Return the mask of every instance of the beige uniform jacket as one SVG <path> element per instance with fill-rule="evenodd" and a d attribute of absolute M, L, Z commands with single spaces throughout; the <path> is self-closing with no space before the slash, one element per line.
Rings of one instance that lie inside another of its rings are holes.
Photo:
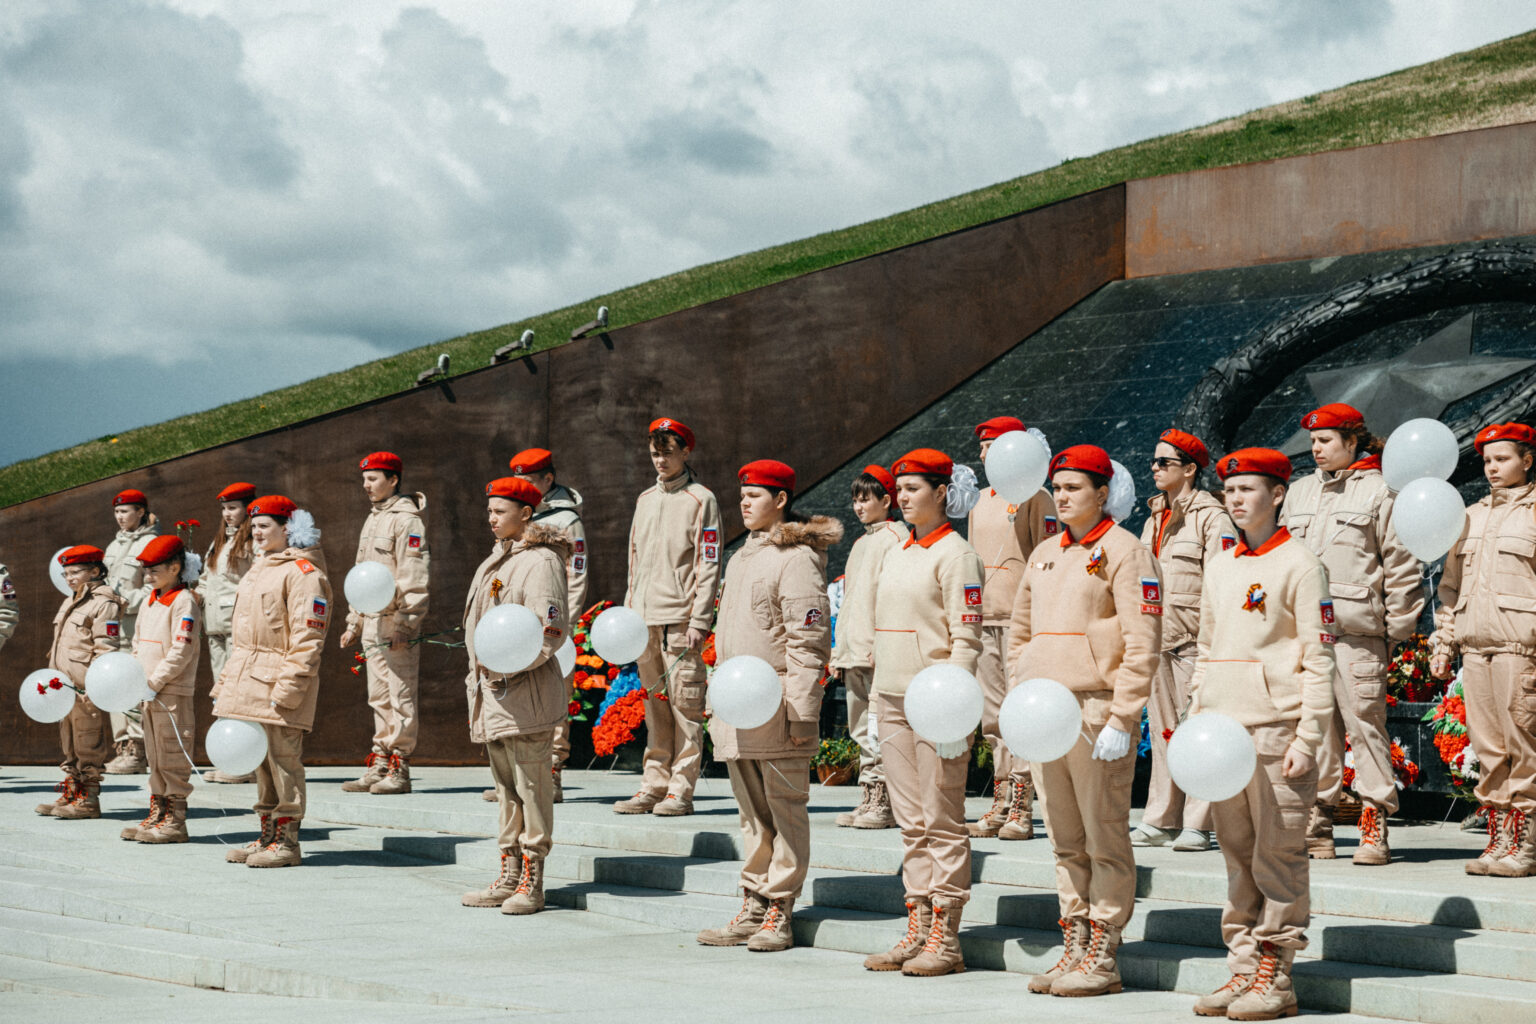
<path fill-rule="evenodd" d="M 1207 566 L 1196 663 L 1190 686 L 1192 714 L 1204 711 L 1224 713 L 1249 728 L 1284 723 L 1295 725 L 1296 735 L 1290 746 L 1314 757 L 1326 733 L 1334 710 L 1333 677 L 1336 610 L 1330 600 L 1328 573 L 1319 559 L 1295 540 L 1278 533 L 1252 554 L 1242 545 Z"/>
<path fill-rule="evenodd" d="M 226 530 L 226 541 L 223 549 L 215 559 L 213 544 L 204 556 L 202 569 L 195 588 L 202 601 L 205 616 L 203 625 L 205 633 L 217 636 L 229 635 L 231 620 L 235 596 L 240 581 L 251 566 L 252 560 L 250 556 L 235 557 L 232 543 L 227 539 L 233 536 L 234 530 Z"/>
<path fill-rule="evenodd" d="M 396 596 L 390 605 L 375 615 L 367 615 L 350 609 L 346 619 L 348 629 L 360 629 L 364 618 L 391 619 L 395 630 L 411 635 L 418 633 L 429 605 L 429 554 L 424 521 L 426 499 L 422 493 L 394 495 L 373 505 L 360 533 L 355 562 L 373 561 L 386 565 L 396 580 Z"/>
<path fill-rule="evenodd" d="M 20 608 L 15 587 L 7 567 L 0 564 L 0 647 L 1 649 L 14 633 L 20 618 Z"/>
<path fill-rule="evenodd" d="M 969 543 L 946 523 L 920 541 L 912 537 L 885 558 L 876 588 L 873 691 L 903 697 L 913 677 L 931 665 L 948 662 L 974 674 L 981 652 L 983 570 L 981 560 Z"/>
<path fill-rule="evenodd" d="M 1171 503 L 1166 494 L 1159 492 L 1148 501 L 1150 515 L 1143 528 L 1142 541 L 1158 561 L 1163 586 L 1164 610 L 1161 646 L 1164 651 L 1174 650 L 1197 639 L 1204 572 L 1207 566 L 1225 551 L 1231 551 L 1237 544 L 1238 532 L 1222 503 L 1207 491 L 1195 490 Z"/>
<path fill-rule="evenodd" d="M 139 528 L 132 531 L 119 531 L 104 551 L 108 585 L 124 600 L 124 631 L 131 636 L 134 620 L 147 593 L 144 582 L 143 567 L 138 563 L 137 556 L 152 538 L 158 535 L 158 519 L 149 513 Z"/>
<path fill-rule="evenodd" d="M 144 668 L 149 686 L 154 692 L 174 696 L 193 696 L 202 636 L 202 603 L 190 588 L 179 587 L 166 595 L 154 590 L 142 606 L 132 644 L 133 652 Z"/>
<path fill-rule="evenodd" d="M 1028 568 L 1016 598 L 1009 640 L 1010 686 L 1037 677 L 1053 679 L 1075 692 L 1112 691 L 1109 726 L 1136 736 L 1161 651 L 1162 599 L 1156 561 L 1135 536 L 1107 519 L 1075 543 L 1068 532 L 1040 543 L 1030 554 Z"/>
<path fill-rule="evenodd" d="M 775 716 L 759 728 L 741 731 L 715 719 L 709 728 L 718 759 L 775 759 L 813 754 L 824 688 L 819 683 L 830 652 L 830 611 L 825 582 L 826 551 L 843 537 L 842 524 L 820 515 L 806 523 L 781 522 L 769 530 L 752 532 L 728 565 L 716 629 L 716 646 L 720 662 L 739 655 L 753 655 L 773 666 L 783 682 L 784 700 Z M 806 741 L 797 747 L 790 738 Z"/>
<path fill-rule="evenodd" d="M 1043 488 L 1022 505 L 1009 503 L 992 489 L 984 490 L 969 517 L 968 534 L 971 545 L 982 559 L 985 575 L 982 612 L 984 626 L 1006 626 L 1011 618 L 1015 596 L 1026 567 L 1026 554 L 1048 537 L 1057 535 L 1060 529 L 1053 496 Z"/>
<path fill-rule="evenodd" d="M 571 623 L 577 622 L 585 609 L 588 575 L 588 550 L 581 513 L 583 502 L 580 494 L 573 489 L 556 484 L 546 495 L 534 513 L 533 521 L 565 531 L 570 541 L 571 549 L 566 561 L 568 618 Z"/>
<path fill-rule="evenodd" d="M 83 594 L 66 597 L 54 619 L 54 634 L 48 661 L 49 668 L 66 674 L 74 685 L 83 689 L 87 667 L 100 655 L 120 650 L 122 635 L 123 600 L 103 581 L 96 581 Z"/>
<path fill-rule="evenodd" d="M 1390 523 L 1394 499 L 1378 469 L 1349 469 L 1333 473 L 1320 470 L 1291 484 L 1282 511 L 1289 533 L 1320 558 L 1327 569 L 1340 635 L 1384 637 L 1401 642 L 1414 632 L 1424 601 L 1419 562 L 1398 539 Z"/>
<path fill-rule="evenodd" d="M 229 654 L 222 675 L 212 690 L 217 717 L 241 719 L 311 731 L 319 694 L 319 665 L 330 618 L 331 592 L 320 548 L 290 549 L 259 556 L 240 582 L 235 602 Z"/>
<path fill-rule="evenodd" d="M 1499 488 L 1468 508 L 1468 518 L 1462 537 L 1448 555 L 1438 591 L 1440 605 L 1436 614 L 1436 628 L 1430 642 L 1435 653 L 1453 656 L 1462 652 L 1489 655 L 1507 652 L 1536 658 L 1536 484 L 1513 488 Z"/>
<path fill-rule="evenodd" d="M 463 620 L 469 666 L 465 681 L 471 741 L 483 743 L 552 730 L 567 718 L 569 691 L 554 655 L 570 631 L 565 564 L 571 547 L 563 530 L 532 522 L 517 542 L 497 541 L 490 556 L 478 566 L 468 593 Z M 544 626 L 541 650 L 528 670 L 509 675 L 495 674 L 477 662 L 473 635 L 477 623 L 493 606 L 518 603 L 536 614 Z"/>
<path fill-rule="evenodd" d="M 644 618 L 648 626 L 685 625 L 708 632 L 712 624 L 723 546 L 720 514 L 714 494 L 694 480 L 691 469 L 671 481 L 659 481 L 638 498 L 630 535 L 628 581 L 625 604 Z"/>
<path fill-rule="evenodd" d="M 866 525 L 863 534 L 856 539 L 845 564 L 843 600 L 836 618 L 834 648 L 830 664 L 833 669 L 868 668 L 873 666 L 875 593 L 879 574 L 886 558 L 905 543 L 911 533 L 905 525 L 893 519 Z"/>

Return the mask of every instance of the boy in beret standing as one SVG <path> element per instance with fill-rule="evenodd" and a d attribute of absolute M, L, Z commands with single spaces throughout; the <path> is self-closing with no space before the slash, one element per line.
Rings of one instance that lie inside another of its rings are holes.
<path fill-rule="evenodd" d="M 106 583 L 124 602 L 121 626 L 122 641 L 132 642 L 137 615 L 145 596 L 143 569 L 136 557 L 157 533 L 156 517 L 148 511 L 149 499 L 145 493 L 136 489 L 125 489 L 113 498 L 113 513 L 119 531 L 105 550 Z M 110 719 L 116 756 L 106 764 L 105 772 L 109 774 L 140 774 L 147 770 L 142 724 L 121 712 L 111 712 Z"/>

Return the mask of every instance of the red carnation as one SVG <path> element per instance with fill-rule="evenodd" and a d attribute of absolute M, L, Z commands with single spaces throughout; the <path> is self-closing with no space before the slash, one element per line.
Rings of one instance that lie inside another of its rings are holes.
<path fill-rule="evenodd" d="M 607 671 L 607 676 L 610 680 L 618 678 L 619 670 L 617 666 L 610 666 Z"/>
<path fill-rule="evenodd" d="M 53 689 L 62 689 L 63 685 L 62 680 L 57 677 L 54 677 L 49 681 L 48 686 Z"/>
<path fill-rule="evenodd" d="M 579 702 L 575 700 L 571 700 L 568 705 L 568 715 L 573 716 L 578 715 L 581 710 L 581 706 Z"/>
<path fill-rule="evenodd" d="M 1162 732 L 1162 737 L 1165 742 L 1169 741 L 1173 733 L 1173 729 L 1165 728 Z"/>
<path fill-rule="evenodd" d="M 193 528 L 199 528 L 201 525 L 200 521 L 195 519 L 187 521 L 187 525 Z"/>

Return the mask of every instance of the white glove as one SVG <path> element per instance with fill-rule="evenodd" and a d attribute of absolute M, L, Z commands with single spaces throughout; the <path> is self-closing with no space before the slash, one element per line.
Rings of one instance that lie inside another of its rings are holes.
<path fill-rule="evenodd" d="M 962 740 L 946 743 L 935 743 L 936 754 L 942 759 L 946 760 L 965 755 L 968 751 L 969 745 L 968 740 Z"/>
<path fill-rule="evenodd" d="M 1092 753 L 1094 759 L 1113 761 L 1124 757 L 1130 750 L 1130 734 L 1106 724 L 1099 735 Z"/>

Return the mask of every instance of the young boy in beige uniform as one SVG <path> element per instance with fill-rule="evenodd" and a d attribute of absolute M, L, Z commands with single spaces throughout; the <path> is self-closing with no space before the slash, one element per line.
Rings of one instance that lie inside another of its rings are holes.
<path fill-rule="evenodd" d="M 792 910 L 810 867 L 809 763 L 816 746 L 822 697 L 821 670 L 830 652 L 829 609 L 825 579 L 826 551 L 842 537 L 842 524 L 822 515 L 808 520 L 789 509 L 795 483 L 794 469 L 781 462 L 760 459 L 740 468 L 741 514 L 750 535 L 729 563 L 719 614 L 716 647 L 721 663 L 740 654 L 760 658 L 776 670 L 783 686 L 783 700 L 774 716 L 756 729 L 738 729 L 716 718 L 710 728 L 716 756 L 726 761 L 738 806 L 744 851 L 742 908 L 726 926 L 699 932 L 698 942 L 708 945 L 746 945 L 750 951 L 781 951 L 793 947 Z"/>
<path fill-rule="evenodd" d="M 649 451 L 659 480 L 638 498 L 630 535 L 628 585 L 624 604 L 641 616 L 649 627 L 649 645 L 636 666 L 648 697 L 645 707 L 647 739 L 641 788 L 634 796 L 614 804 L 615 813 L 679 816 L 693 813 L 692 797 L 702 765 L 702 743 L 707 671 L 702 660 L 702 647 L 712 627 L 723 540 L 716 496 L 696 480 L 686 460 L 696 444 L 693 431 L 678 420 L 664 417 L 649 424 Z"/>
<path fill-rule="evenodd" d="M 838 814 L 834 822 L 837 826 L 873 829 L 897 828 L 885 780 L 885 772 L 875 731 L 871 729 L 875 592 L 879 573 L 886 557 L 906 541 L 910 532 L 894 518 L 897 491 L 894 479 L 883 466 L 869 464 L 851 486 L 855 514 L 865 530 L 855 541 L 845 565 L 843 598 L 836 620 L 831 672 L 844 686 L 850 737 L 859 745 L 861 801 L 854 810 Z"/>
<path fill-rule="evenodd" d="M 1259 763 L 1242 792 L 1211 807 L 1229 877 L 1228 898 L 1222 914 L 1222 933 L 1228 949 L 1229 981 L 1196 1003 L 1196 1015 L 1266 1021 L 1298 1012 L 1290 974 L 1295 953 L 1305 947 L 1310 913 L 1306 826 L 1318 782 L 1316 755 L 1333 712 L 1333 653 L 1337 623 L 1326 570 L 1320 560 L 1276 523 L 1292 468 L 1286 455 L 1268 448 L 1239 449 L 1218 461 L 1217 470 L 1224 481 L 1226 506 L 1243 536 L 1234 550 L 1208 565 L 1200 621 L 1197 663 L 1191 685 L 1191 713 L 1220 712 L 1244 725 L 1252 737 Z"/>
<path fill-rule="evenodd" d="M 1048 537 L 1058 536 L 1060 529 L 1053 497 L 1044 487 L 1020 506 L 1009 502 L 992 489 L 984 490 L 969 516 L 968 539 L 983 560 L 985 579 L 982 597 L 983 649 L 976 674 L 985 698 L 981 730 L 991 749 L 993 772 L 993 801 L 989 810 L 967 828 L 972 838 L 1033 839 L 1033 782 L 1027 762 L 1016 761 L 1005 746 L 997 718 L 1008 689 L 1006 666 L 1008 635 L 1015 597 L 1026 566 L 1026 555 Z M 983 462 L 994 440 L 1006 433 L 1027 430 L 1022 420 L 1005 416 L 989 419 L 974 428 Z"/>

